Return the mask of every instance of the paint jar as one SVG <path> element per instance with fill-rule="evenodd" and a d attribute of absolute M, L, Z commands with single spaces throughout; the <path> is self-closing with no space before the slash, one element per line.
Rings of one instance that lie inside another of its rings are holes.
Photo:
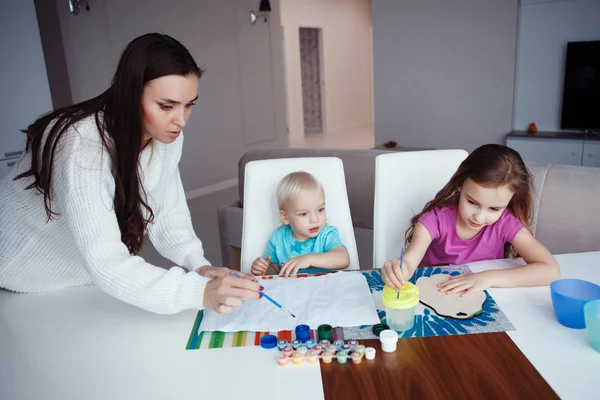
<path fill-rule="evenodd" d="M 600 300 L 596 300 L 588 302 L 584 305 L 584 313 L 586 329 L 588 334 L 589 341 L 593 349 L 600 352 Z"/>
<path fill-rule="evenodd" d="M 292 357 L 292 361 L 295 365 L 299 365 L 303 363 L 304 355 L 297 352 L 295 353 L 294 353 Z"/>
<path fill-rule="evenodd" d="M 347 360 L 347 353 L 343 351 L 341 351 L 336 354 L 338 363 L 341 364 L 345 364 Z"/>
<path fill-rule="evenodd" d="M 362 354 L 356 351 L 351 354 L 352 362 L 355 364 L 360 364 L 362 360 Z"/>
<path fill-rule="evenodd" d="M 326 348 L 327 346 L 331 344 L 332 343 L 328 340 L 320 340 L 319 345 L 320 343 L 321 347 Z"/>
<path fill-rule="evenodd" d="M 398 333 L 393 330 L 385 330 L 380 333 L 379 337 L 381 344 L 382 350 L 385 352 L 395 352 L 397 348 L 398 337 Z"/>
<path fill-rule="evenodd" d="M 303 356 L 307 355 L 308 349 L 306 346 L 302 345 L 303 346 L 299 346 L 297 350 L 297 353 L 302 355 Z"/>
<path fill-rule="evenodd" d="M 368 360 L 374 360 L 375 358 L 376 353 L 376 349 L 372 347 L 367 347 L 365 350 L 365 358 Z"/>
<path fill-rule="evenodd" d="M 304 343 L 305 346 L 310 349 L 311 348 L 315 345 L 317 344 L 315 340 L 309 339 L 310 340 L 306 340 Z"/>
<path fill-rule="evenodd" d="M 284 366 L 287 365 L 290 358 L 284 354 L 281 354 L 278 359 L 278 363 L 280 366 Z"/>
<path fill-rule="evenodd" d="M 300 345 L 301 347 L 302 343 L 300 340 L 295 340 L 293 341 L 292 342 L 292 346 L 295 351 Z"/>
<path fill-rule="evenodd" d="M 322 358 L 323 362 L 324 363 L 328 364 L 332 362 L 333 354 L 329 352 L 325 352 L 322 354 Z"/>
<path fill-rule="evenodd" d="M 348 343 L 350 350 L 350 352 L 353 352 L 357 345 L 359 344 L 358 341 L 354 340 L 350 340 Z"/>
<path fill-rule="evenodd" d="M 289 343 L 285 340 L 282 340 L 278 341 L 278 348 L 280 351 L 284 349 L 288 344 Z"/>
<path fill-rule="evenodd" d="M 293 347 L 289 345 L 287 345 L 282 351 L 282 355 L 284 355 L 286 357 L 291 357 L 293 353 Z"/>
<path fill-rule="evenodd" d="M 361 353 L 361 355 L 364 355 L 365 351 L 365 346 L 360 344 L 355 347 L 355 351 Z"/>
<path fill-rule="evenodd" d="M 310 364 L 316 364 L 318 361 L 318 355 L 313 352 L 312 352 L 307 355 L 309 365 Z"/>
<path fill-rule="evenodd" d="M 382 300 L 386 310 L 387 325 L 393 330 L 398 332 L 408 330 L 412 328 L 414 324 L 415 309 L 419 301 L 419 290 L 417 286 L 407 281 L 399 292 L 386 285 L 384 286 Z"/>
<path fill-rule="evenodd" d="M 331 344 L 327 346 L 326 347 L 324 350 L 332 354 L 335 354 L 337 351 L 337 347 L 334 345 Z"/>
<path fill-rule="evenodd" d="M 344 341 L 342 340 L 337 340 L 332 344 L 336 346 L 337 351 L 341 350 L 342 346 L 344 345 Z"/>
<path fill-rule="evenodd" d="M 319 345 L 315 345 L 311 347 L 311 353 L 313 353 L 317 355 L 320 355 L 322 351 L 322 347 Z"/>
<path fill-rule="evenodd" d="M 297 325 L 295 329 L 296 337 L 299 341 L 304 342 L 310 339 L 310 327 L 307 325 Z"/>
<path fill-rule="evenodd" d="M 317 330 L 319 340 L 326 340 L 331 341 L 333 340 L 332 333 L 333 330 L 331 325 L 323 324 L 318 327 Z"/>
<path fill-rule="evenodd" d="M 342 344 L 341 351 L 343 351 L 347 353 L 351 352 L 350 351 L 350 345 L 348 344 L 344 344 L 343 346 Z"/>

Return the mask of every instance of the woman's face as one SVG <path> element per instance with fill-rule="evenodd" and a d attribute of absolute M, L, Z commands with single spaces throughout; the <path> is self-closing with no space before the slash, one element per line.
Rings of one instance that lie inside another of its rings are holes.
<path fill-rule="evenodd" d="M 175 141 L 190 117 L 194 103 L 198 96 L 198 84 L 199 78 L 194 74 L 183 75 L 168 75 L 147 82 L 144 88 L 141 101 L 142 111 L 143 147 L 152 139 L 168 144 Z"/>

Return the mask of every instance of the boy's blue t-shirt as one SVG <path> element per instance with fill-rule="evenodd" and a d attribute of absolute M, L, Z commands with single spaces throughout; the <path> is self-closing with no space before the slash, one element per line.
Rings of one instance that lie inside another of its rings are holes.
<path fill-rule="evenodd" d="M 316 237 L 310 238 L 303 242 L 296 240 L 292 235 L 292 228 L 288 225 L 281 225 L 274 233 L 270 239 L 265 253 L 263 257 L 271 256 L 270 263 L 276 263 L 281 267 L 291 258 L 308 254 L 323 253 L 328 252 L 339 246 L 343 246 L 337 228 L 326 224 Z M 300 269 L 297 273 L 307 273 L 332 272 L 329 269 L 317 268 Z"/>

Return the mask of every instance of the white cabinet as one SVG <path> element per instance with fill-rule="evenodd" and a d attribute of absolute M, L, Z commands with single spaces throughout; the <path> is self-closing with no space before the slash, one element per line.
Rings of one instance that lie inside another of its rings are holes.
<path fill-rule="evenodd" d="M 582 165 L 590 167 L 596 167 L 600 168 L 600 141 L 595 142 L 591 142 L 585 141 L 583 147 L 583 156 Z"/>
<path fill-rule="evenodd" d="M 526 161 L 535 162 L 545 164 L 555 164 L 574 165 L 578 166 L 582 165 L 583 148 L 584 140 L 542 138 L 536 137 L 512 137 L 508 136 L 506 144 L 507 146 L 519 152 L 522 158 Z"/>

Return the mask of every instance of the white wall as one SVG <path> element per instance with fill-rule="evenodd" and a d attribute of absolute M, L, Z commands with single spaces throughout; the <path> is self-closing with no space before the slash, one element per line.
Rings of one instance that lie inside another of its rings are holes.
<path fill-rule="evenodd" d="M 0 94 L 0 119 L 1 123 L 0 138 L 0 159 L 4 158 L 6 152 L 24 150 L 26 135 L 19 131 L 25 128 L 40 115 L 52 109 L 52 103 L 34 4 L 33 0 L 3 2 L 0 17 Z"/>
<path fill-rule="evenodd" d="M 260 22 L 253 26 L 249 25 L 249 11 L 258 7 L 258 0 L 178 0 L 177 4 L 156 0 L 106 0 L 90 1 L 91 12 L 83 11 L 77 16 L 70 14 L 64 6 L 67 1 L 57 0 L 60 21 L 73 99 L 78 102 L 99 94 L 108 87 L 121 52 L 132 39 L 144 33 L 159 31 L 175 37 L 187 47 L 199 65 L 206 70 L 199 87 L 199 99 L 185 130 L 185 145 L 180 167 L 183 182 L 187 192 L 237 178 L 237 162 L 243 153 L 253 148 L 284 147 L 287 143 L 285 128 L 285 92 L 283 84 L 283 59 L 280 23 L 277 0 L 270 0 L 274 10 L 268 24 Z"/>
<path fill-rule="evenodd" d="M 600 0 L 572 0 L 564 1 L 523 0 L 520 11 L 517 74 L 514 130 L 524 130 L 530 122 L 535 122 L 539 130 L 560 130 L 560 123 L 566 50 L 567 41 L 600 40 Z"/>
<path fill-rule="evenodd" d="M 462 148 L 469 151 L 485 143 L 504 143 L 504 137 L 512 128 L 514 81 L 518 4 L 517 0 L 452 0 L 431 0 L 425 1 L 403 0 L 373 0 L 373 29 L 375 132 L 376 145 L 393 139 L 401 146 L 443 148 Z"/>
<path fill-rule="evenodd" d="M 371 17 L 371 0 L 281 0 L 281 17 L 284 33 L 285 72 L 287 92 L 287 107 L 290 137 L 301 138 L 304 134 L 299 39 L 299 27 L 322 28 L 324 81 L 325 122 L 327 132 L 341 131 L 352 128 L 373 125 L 373 91 Z"/>

